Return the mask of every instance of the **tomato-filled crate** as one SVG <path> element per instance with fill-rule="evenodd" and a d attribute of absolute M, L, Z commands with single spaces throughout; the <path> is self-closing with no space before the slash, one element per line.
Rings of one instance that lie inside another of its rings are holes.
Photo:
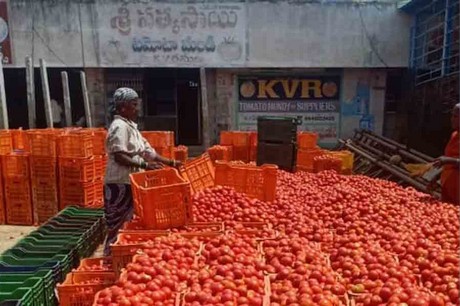
<path fill-rule="evenodd" d="M 259 167 L 257 166 L 246 164 L 234 164 L 218 161 L 217 161 L 215 166 L 215 185 L 233 187 L 238 192 L 244 193 L 250 197 L 256 198 L 263 201 L 271 201 L 275 200 L 275 196 L 277 177 L 277 173 L 278 167 L 274 165 L 263 165 Z"/>
<path fill-rule="evenodd" d="M 115 243 L 111 245 L 112 261 L 112 266 L 117 276 L 125 266 L 130 262 L 131 262 L 132 258 L 138 251 L 144 247 L 146 247 L 148 242 L 153 240 L 158 237 L 169 236 L 169 231 L 145 231 L 139 230 L 137 231 L 127 231 L 119 234 Z"/>
<path fill-rule="evenodd" d="M 57 289 L 59 298 L 59 306 L 84 306 L 91 305 L 97 292 L 115 283 L 116 279 L 115 273 L 111 272 L 98 272 L 82 271 L 80 272 L 72 272 L 67 275 L 63 283 L 57 285 Z"/>

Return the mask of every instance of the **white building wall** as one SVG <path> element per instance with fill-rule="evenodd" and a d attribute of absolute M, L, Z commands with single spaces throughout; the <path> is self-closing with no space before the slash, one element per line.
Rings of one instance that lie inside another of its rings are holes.
<path fill-rule="evenodd" d="M 408 62 L 410 18 L 398 12 L 395 2 L 387 1 L 357 2 L 353 1 L 316 2 L 266 1 L 216 2 L 206 1 L 194 4 L 187 4 L 183 1 L 167 1 L 103 0 L 95 1 L 9 0 L 9 29 L 12 40 L 13 66 L 24 67 L 24 57 L 33 55 L 35 59 L 44 58 L 49 66 L 120 67 L 181 67 L 185 66 L 200 67 L 346 67 L 406 67 Z M 145 37 L 154 40 L 176 41 L 178 49 L 175 53 L 170 51 L 141 52 L 133 50 L 133 42 Z M 181 44 L 188 36 L 197 41 L 212 36 L 216 47 L 212 52 L 181 52 Z M 192 29 L 183 16 L 189 10 L 200 15 L 196 27 Z M 161 12 L 170 11 L 171 22 L 161 28 L 157 25 L 166 22 L 165 15 L 153 14 L 153 19 L 145 19 L 145 14 L 157 10 Z M 145 25 L 144 20 L 152 22 L 151 28 Z M 187 62 L 179 59 L 187 54 Z M 220 17 L 230 23 L 219 22 Z M 127 11 L 129 18 L 122 18 Z M 202 20 L 204 28 L 200 28 Z"/>

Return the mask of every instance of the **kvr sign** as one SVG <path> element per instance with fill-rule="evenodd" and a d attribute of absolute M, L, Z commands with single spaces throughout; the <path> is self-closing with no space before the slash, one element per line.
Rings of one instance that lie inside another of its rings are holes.
<path fill-rule="evenodd" d="M 240 100 L 258 100 L 262 99 L 277 100 L 288 100 L 295 99 L 299 100 L 308 99 L 338 99 L 340 82 L 340 77 L 320 77 L 318 78 L 295 78 L 251 79 L 243 79 L 239 81 L 239 90 Z"/>
<path fill-rule="evenodd" d="M 256 130 L 257 126 L 257 117 L 270 115 L 279 116 L 285 116 L 301 118 L 302 126 L 298 129 L 317 132 L 320 136 L 320 142 L 325 145 L 336 143 L 339 131 L 340 95 L 340 76 L 322 76 L 317 77 L 277 78 L 268 78 L 263 77 L 255 78 L 241 78 L 238 82 L 238 92 L 239 90 L 237 125 L 242 130 Z"/>

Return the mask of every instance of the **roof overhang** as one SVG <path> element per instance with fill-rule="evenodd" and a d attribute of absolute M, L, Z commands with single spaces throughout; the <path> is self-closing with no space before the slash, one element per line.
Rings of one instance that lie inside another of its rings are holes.
<path fill-rule="evenodd" d="M 431 0 L 402 0 L 398 2 L 398 9 L 399 9 L 409 14 L 415 13 L 417 10 L 417 9 L 425 6 L 431 2 Z"/>

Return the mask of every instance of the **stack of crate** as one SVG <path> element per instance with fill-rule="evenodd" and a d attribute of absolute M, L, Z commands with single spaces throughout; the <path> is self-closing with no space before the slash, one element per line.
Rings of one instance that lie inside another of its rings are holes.
<path fill-rule="evenodd" d="M 43 223 L 56 214 L 59 210 L 58 184 L 57 175 L 57 141 L 59 131 L 46 130 L 30 130 L 27 132 L 28 146 L 30 154 L 30 163 L 31 185 L 34 219 L 36 223 Z"/>
<path fill-rule="evenodd" d="M 251 139 L 253 139 L 253 136 L 251 136 L 251 132 L 235 131 L 222 131 L 220 135 L 220 145 L 230 147 L 232 148 L 232 160 L 242 161 L 246 163 L 250 161 L 251 151 Z"/>
<path fill-rule="evenodd" d="M 12 152 L 13 148 L 12 134 L 9 131 L 5 130 L 1 130 L 0 133 L 0 160 L 1 160 L 3 160 L 3 156 Z M 0 175 L 0 224 L 5 224 L 6 222 L 6 208 L 5 203 L 4 186 L 3 171 L 1 171 L 3 175 Z M 3 163 L 0 161 L 0 165 Z"/>
<path fill-rule="evenodd" d="M 2 156 L 2 168 L 4 184 L 6 215 L 6 223 L 14 225 L 33 225 L 33 210 L 31 194 L 30 175 L 29 162 L 30 154 L 23 152 L 12 152 Z"/>
<path fill-rule="evenodd" d="M 29 144 L 27 134 L 22 128 L 18 128 L 20 129 L 10 130 L 11 132 L 13 148 L 15 150 L 20 150 L 28 152 L 29 150 Z"/>
<path fill-rule="evenodd" d="M 86 130 L 91 134 L 93 143 L 93 155 L 96 161 L 95 176 L 96 178 L 94 182 L 95 186 L 95 206 L 102 206 L 104 194 L 103 189 L 103 179 L 105 174 L 107 163 L 108 158 L 105 146 L 107 134 L 107 130 L 103 128 L 93 128 Z"/>
<path fill-rule="evenodd" d="M 93 135 L 91 131 L 85 130 L 78 130 L 74 131 L 69 131 L 59 136 L 58 155 L 60 190 L 60 208 L 62 209 L 67 206 L 72 205 L 77 205 L 83 207 L 100 207 L 102 204 L 102 193 L 103 163 L 101 158 L 94 156 L 93 151 Z"/>
<path fill-rule="evenodd" d="M 144 131 L 140 133 L 143 134 L 142 135 L 156 151 L 160 155 L 170 159 L 174 157 L 174 143 L 175 145 L 174 136 L 174 132 L 170 131 Z"/>
<path fill-rule="evenodd" d="M 314 160 L 315 158 L 324 154 L 324 151 L 317 146 L 318 136 L 316 133 L 308 132 L 297 132 L 297 143 L 298 147 L 297 156 L 297 167 L 296 165 L 297 170 L 309 172 L 313 172 L 314 168 Z"/>

